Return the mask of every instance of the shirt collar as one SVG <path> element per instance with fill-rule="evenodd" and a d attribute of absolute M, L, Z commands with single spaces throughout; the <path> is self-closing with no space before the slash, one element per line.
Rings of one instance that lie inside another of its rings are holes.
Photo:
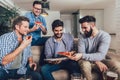
<path fill-rule="evenodd" d="M 64 33 L 63 33 L 61 41 L 64 40 Z M 53 41 L 56 42 L 57 42 L 54 36 L 53 37 Z"/>

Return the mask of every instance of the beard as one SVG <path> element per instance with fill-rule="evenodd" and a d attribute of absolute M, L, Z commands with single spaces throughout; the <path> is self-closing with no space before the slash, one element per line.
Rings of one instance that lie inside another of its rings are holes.
<path fill-rule="evenodd" d="M 53 35 L 57 38 L 61 38 L 63 34 L 64 33 L 59 33 L 61 34 L 55 34 Z"/>
<path fill-rule="evenodd" d="M 85 37 L 87 38 L 91 36 L 93 31 L 91 27 L 90 30 L 90 31 L 85 33 Z"/>

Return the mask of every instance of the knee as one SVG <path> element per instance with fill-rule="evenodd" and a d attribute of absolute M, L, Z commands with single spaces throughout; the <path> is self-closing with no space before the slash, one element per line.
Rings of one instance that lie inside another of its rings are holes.
<path fill-rule="evenodd" d="M 42 80 L 42 77 L 40 73 L 36 72 L 33 71 L 31 75 L 32 76 L 32 80 Z"/>
<path fill-rule="evenodd" d="M 82 70 L 91 70 L 91 63 L 89 61 L 81 60 L 83 61 L 79 61 L 79 64 Z"/>
<path fill-rule="evenodd" d="M 41 72 L 44 73 L 48 72 L 50 70 L 46 67 L 48 66 L 44 66 L 41 68 Z"/>
<path fill-rule="evenodd" d="M 7 74 L 4 70 L 0 70 L 0 80 L 3 80 L 7 78 Z"/>

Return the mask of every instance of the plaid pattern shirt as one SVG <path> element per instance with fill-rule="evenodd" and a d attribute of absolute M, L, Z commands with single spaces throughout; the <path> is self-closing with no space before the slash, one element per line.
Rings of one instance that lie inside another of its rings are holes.
<path fill-rule="evenodd" d="M 3 57 L 12 52 L 19 46 L 19 42 L 18 42 L 16 33 L 13 31 L 14 32 L 7 33 L 1 36 L 0 37 L 0 64 L 2 64 L 2 61 Z M 26 67 L 27 61 L 28 63 L 28 58 L 32 56 L 31 51 L 31 45 L 27 46 L 23 51 L 23 53 L 21 65 L 17 72 L 19 74 L 25 74 L 27 69 Z M 6 72 L 9 72 L 7 70 L 11 68 L 9 67 L 14 63 L 12 62 L 8 63 L 9 64 L 2 66 L 4 65 L 0 65 L 0 68 L 2 68 L 6 70 Z"/>

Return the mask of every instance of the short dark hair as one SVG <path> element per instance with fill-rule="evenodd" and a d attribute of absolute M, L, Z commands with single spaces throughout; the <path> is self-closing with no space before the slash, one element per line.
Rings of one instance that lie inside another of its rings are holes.
<path fill-rule="evenodd" d="M 92 16 L 86 15 L 88 16 L 82 17 L 84 18 L 79 19 L 79 23 L 90 22 L 96 22 L 96 18 Z"/>
<path fill-rule="evenodd" d="M 54 28 L 57 27 L 62 26 L 63 28 L 64 24 L 63 21 L 62 21 L 58 19 L 56 20 L 54 20 L 52 24 L 52 30 L 56 29 Z"/>
<path fill-rule="evenodd" d="M 14 19 L 12 26 L 12 27 L 15 31 L 15 25 L 21 25 L 22 21 L 26 21 L 29 22 L 29 19 L 26 17 L 22 16 L 18 16 L 18 17 Z"/>
<path fill-rule="evenodd" d="M 35 4 L 39 4 L 42 5 L 41 1 L 34 1 L 33 3 L 33 7 Z"/>

